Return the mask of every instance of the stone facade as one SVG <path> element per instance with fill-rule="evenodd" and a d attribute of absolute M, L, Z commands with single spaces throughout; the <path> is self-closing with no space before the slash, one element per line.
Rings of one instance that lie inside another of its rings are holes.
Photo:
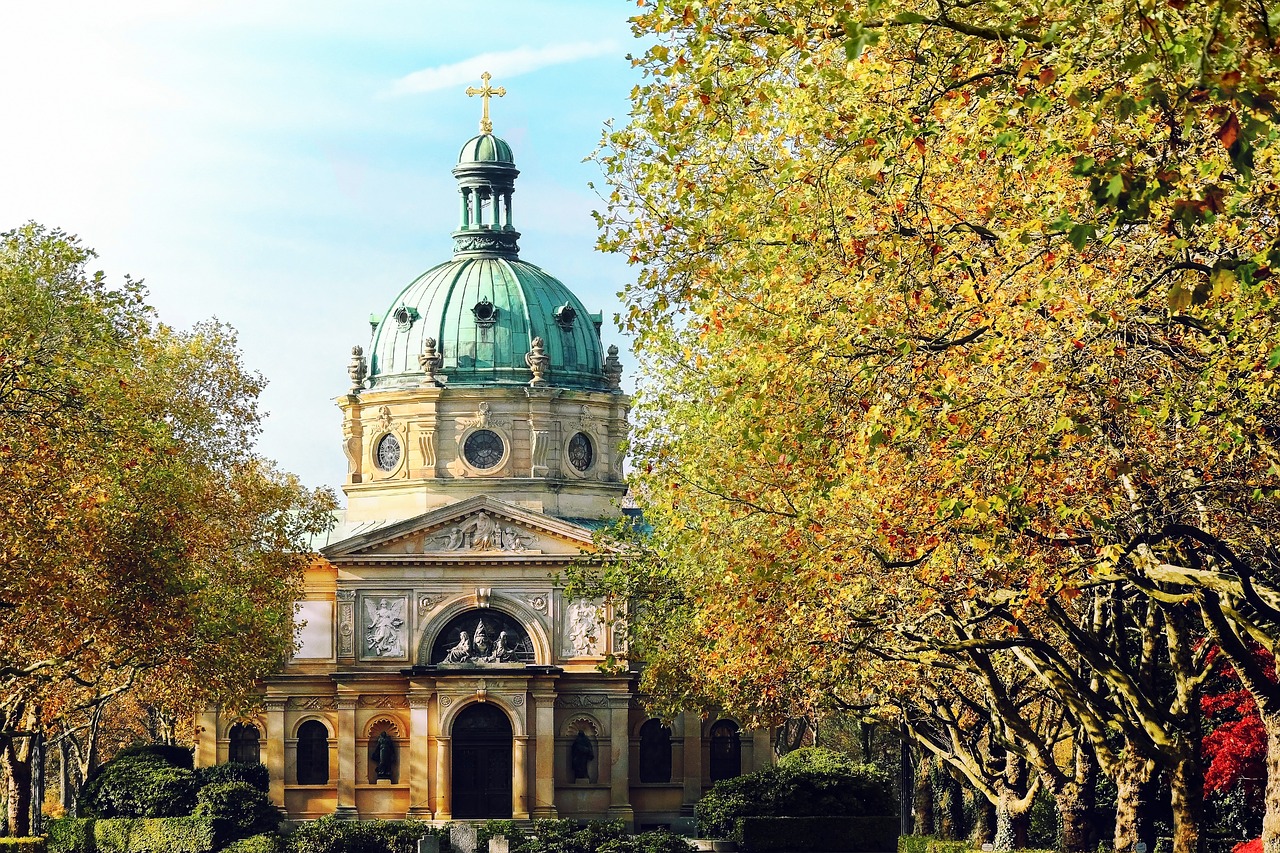
<path fill-rule="evenodd" d="M 694 805 L 714 779 L 755 769 L 772 760 L 768 733 L 739 731 L 736 723 L 686 714 L 667 726 L 646 716 L 635 692 L 634 671 L 603 672 L 600 664 L 623 657 L 623 614 L 602 601 L 568 599 L 556 581 L 586 553 L 607 561 L 592 531 L 620 514 L 629 399 L 620 389 L 622 368 L 616 347 L 602 348 L 599 314 L 591 314 L 563 284 L 518 257 L 510 203 L 516 172 L 509 145 L 486 132 L 467 143 L 455 169 L 463 209 L 452 260 L 433 268 L 400 292 L 376 326 L 370 348 L 353 347 L 347 393 L 336 400 L 343 416 L 347 508 L 317 550 L 298 609 L 298 652 L 282 672 L 264 681 L 262 712 L 247 716 L 232 709 L 209 707 L 199 719 L 197 765 L 257 757 L 270 769 L 270 797 L 294 820 L 334 814 L 351 818 L 613 818 L 638 827 L 690 828 Z"/>

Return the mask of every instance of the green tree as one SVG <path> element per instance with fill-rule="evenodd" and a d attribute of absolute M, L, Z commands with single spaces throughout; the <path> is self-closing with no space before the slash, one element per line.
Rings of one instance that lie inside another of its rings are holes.
<path fill-rule="evenodd" d="M 93 255 L 72 237 L 34 224 L 0 235 L 0 613 L 0 764 L 9 783 L 10 831 L 26 834 L 31 735 L 124 692 L 175 714 L 207 699 L 246 701 L 254 678 L 279 666 L 292 648 L 292 608 L 309 555 L 308 536 L 328 523 L 332 494 L 308 490 L 252 452 L 261 417 L 256 402 L 264 380 L 242 366 L 232 329 L 212 322 L 181 333 L 157 322 L 137 281 L 114 286 L 86 269 Z"/>
<path fill-rule="evenodd" d="M 694 699 L 774 720 L 887 685 L 910 692 L 920 673 L 866 662 L 938 602 L 998 607 L 1032 631 L 1019 642 L 1052 639 L 1097 673 L 1108 667 L 1066 624 L 1081 624 L 1081 592 L 1109 584 L 1151 598 L 1160 664 L 1184 713 L 1194 714 L 1195 637 L 1229 630 L 1222 647 L 1236 664 L 1242 635 L 1275 645 L 1277 469 L 1276 381 L 1280 344 L 1273 272 L 1280 259 L 1275 93 L 1280 90 L 1280 12 L 1261 2 L 968 2 L 646 2 L 633 27 L 647 42 L 629 124 L 607 136 L 599 156 L 610 185 L 600 244 L 638 265 L 623 317 L 645 362 L 637 412 L 635 491 L 654 529 L 653 559 L 634 561 L 618 592 L 650 600 L 634 621 L 646 688 L 673 705 Z M 1265 851 L 1280 852 L 1280 748 L 1271 759 Z M 1111 682 L 1097 702 L 1143 728 L 1154 716 Z M 1194 745 L 1177 725 L 1161 760 L 1177 764 L 1187 790 Z M 1193 801 L 1179 804 L 1175 850 L 1190 853 L 1199 845 Z M 1275 710 L 1268 729 L 1280 747 L 1280 698 L 1245 679 L 1260 706 Z M 1054 605 L 1071 613 L 1046 635 L 1035 628 Z"/>

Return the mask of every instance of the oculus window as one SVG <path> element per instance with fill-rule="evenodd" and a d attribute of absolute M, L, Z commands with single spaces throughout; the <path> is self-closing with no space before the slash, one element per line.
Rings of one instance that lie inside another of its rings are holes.
<path fill-rule="evenodd" d="M 505 453 L 505 447 L 501 437 L 491 430 L 476 430 L 467 437 L 464 443 L 463 452 L 465 460 L 476 469 L 483 470 L 492 469 L 500 463 Z"/>

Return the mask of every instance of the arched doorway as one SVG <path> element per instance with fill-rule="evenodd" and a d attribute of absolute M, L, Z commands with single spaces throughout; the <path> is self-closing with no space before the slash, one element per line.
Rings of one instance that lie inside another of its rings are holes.
<path fill-rule="evenodd" d="M 731 720 L 720 720 L 710 728 L 710 778 L 712 782 L 735 777 L 741 775 L 741 743 L 739 726 Z"/>
<path fill-rule="evenodd" d="M 452 794 L 453 816 L 457 818 L 480 818 L 499 819 L 512 817 L 512 768 L 513 730 L 505 712 L 491 704 L 477 703 L 462 710 L 452 726 Z"/>

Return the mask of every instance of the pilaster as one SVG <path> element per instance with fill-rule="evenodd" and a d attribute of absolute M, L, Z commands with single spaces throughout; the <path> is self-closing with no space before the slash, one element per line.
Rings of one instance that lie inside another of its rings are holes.
<path fill-rule="evenodd" d="M 265 701 L 265 713 L 266 765 L 269 776 L 269 797 L 272 803 L 279 807 L 284 808 L 285 729 L 284 721 L 286 702 L 285 698 L 270 698 Z"/>
<path fill-rule="evenodd" d="M 684 736 L 683 741 L 684 786 L 681 815 L 691 816 L 695 814 L 695 808 L 702 795 L 702 741 L 701 736 L 702 722 L 698 714 L 693 712 L 684 712 L 683 717 Z"/>
<path fill-rule="evenodd" d="M 629 769 L 630 741 L 628 721 L 629 717 L 629 696 L 610 696 L 610 805 L 607 813 L 611 820 L 623 820 L 629 830 L 633 828 L 634 814 L 629 799 Z"/>
<path fill-rule="evenodd" d="M 340 696 L 337 700 L 338 732 L 338 768 L 336 816 L 340 819 L 357 819 L 358 815 L 355 799 L 356 773 L 356 716 L 357 698 L 353 696 Z"/>
<path fill-rule="evenodd" d="M 431 819 L 433 813 L 430 789 L 429 739 L 428 732 L 431 693 L 410 692 L 408 699 L 410 710 L 410 756 L 409 773 L 410 795 L 409 818 Z"/>
<path fill-rule="evenodd" d="M 539 819 L 554 818 L 558 815 L 555 802 L 555 702 L 556 694 L 554 690 L 535 690 L 533 697 L 535 704 L 535 786 L 532 816 Z"/>

